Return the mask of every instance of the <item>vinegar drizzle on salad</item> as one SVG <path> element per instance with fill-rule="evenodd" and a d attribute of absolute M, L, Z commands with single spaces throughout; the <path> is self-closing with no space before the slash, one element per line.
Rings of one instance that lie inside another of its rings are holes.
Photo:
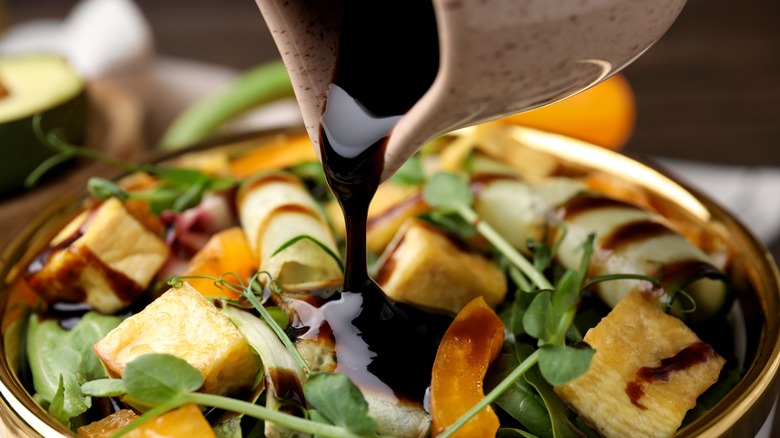
<path fill-rule="evenodd" d="M 450 318 L 428 314 L 410 306 L 392 303 L 368 274 L 366 259 L 366 228 L 368 207 L 379 185 L 384 165 L 385 146 L 393 128 L 402 115 L 411 108 L 430 86 L 438 69 L 438 40 L 432 3 L 412 0 L 400 2 L 383 2 L 381 7 L 363 2 L 348 2 L 341 37 L 336 74 L 329 92 L 320 132 L 321 155 L 328 184 L 342 208 L 346 225 L 346 267 L 343 292 L 339 300 L 325 304 L 326 318 L 335 337 L 339 371 L 370 387 L 384 386 L 403 398 L 421 402 L 430 380 L 430 372 L 438 343 Z"/>

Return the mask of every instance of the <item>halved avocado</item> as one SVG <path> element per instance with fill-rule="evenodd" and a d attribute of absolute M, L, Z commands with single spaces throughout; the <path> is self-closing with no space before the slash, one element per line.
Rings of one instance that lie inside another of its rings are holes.
<path fill-rule="evenodd" d="M 63 140 L 75 145 L 83 142 L 87 119 L 88 102 L 84 81 L 63 58 L 56 55 L 39 54 L 0 57 L 0 196 L 22 188 L 25 177 L 39 164 L 54 153 L 37 139 L 33 130 L 33 116 L 41 114 L 41 125 L 45 133 L 58 128 Z"/>

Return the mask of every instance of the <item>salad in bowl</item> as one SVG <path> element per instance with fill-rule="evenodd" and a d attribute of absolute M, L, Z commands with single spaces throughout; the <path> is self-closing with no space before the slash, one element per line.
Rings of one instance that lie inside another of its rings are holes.
<path fill-rule="evenodd" d="M 2 318 L 3 361 L 0 371 L 4 426 L 10 433 L 35 433 L 46 436 L 201 436 L 230 437 L 285 436 L 465 436 L 574 437 L 678 436 L 755 433 L 775 399 L 779 326 L 769 315 L 779 310 L 776 268 L 755 238 L 719 207 L 638 161 L 575 140 L 520 127 L 489 123 L 458 131 L 430 142 L 379 189 L 369 211 L 366 238 L 371 274 L 389 301 L 426 317 L 419 330 L 435 341 L 430 353 L 345 349 L 346 343 L 373 335 L 379 343 L 396 333 L 363 333 L 352 324 L 360 307 L 341 291 L 345 226 L 308 137 L 298 132 L 275 132 L 229 145 L 190 150 L 155 164 L 125 166 L 129 173 L 115 180 L 91 179 L 83 200 L 66 199 L 42 213 L 5 252 Z"/>

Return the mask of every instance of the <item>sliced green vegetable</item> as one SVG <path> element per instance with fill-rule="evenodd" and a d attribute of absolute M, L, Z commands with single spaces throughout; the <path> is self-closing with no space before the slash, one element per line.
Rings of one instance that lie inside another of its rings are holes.
<path fill-rule="evenodd" d="M 284 64 L 280 61 L 275 61 L 255 68 L 244 73 L 236 79 L 223 90 L 197 103 L 184 111 L 172 124 L 165 133 L 160 144 L 163 149 L 174 150 L 194 143 L 205 138 L 226 122 L 247 111 L 260 105 L 282 98 L 294 96 L 293 89 Z"/>
<path fill-rule="evenodd" d="M 265 375 L 266 387 L 266 407 L 271 410 L 278 411 L 293 404 L 299 404 L 302 400 L 295 399 L 304 395 L 297 393 L 287 399 L 282 398 L 285 392 L 295 392 L 288 381 L 280 382 L 277 376 L 292 376 L 302 388 L 306 377 L 292 353 L 288 350 L 268 323 L 245 311 L 226 304 L 222 308 L 222 312 L 228 317 L 246 339 L 249 344 L 261 358 Z M 282 388 L 282 383 L 287 386 Z"/>
<path fill-rule="evenodd" d="M 226 304 L 221 310 L 238 329 L 247 340 L 250 345 L 260 357 L 265 369 L 285 369 L 303 379 L 302 369 L 293 355 L 277 336 L 273 329 L 263 320 L 247 312 Z"/>
<path fill-rule="evenodd" d="M 579 353 L 571 355 L 565 344 L 565 336 L 569 331 L 579 300 L 571 297 L 573 289 L 579 297 L 587 270 L 593 239 L 589 237 L 584 244 L 583 258 L 580 264 L 581 271 L 570 271 L 569 275 L 561 278 L 555 288 L 538 292 L 523 315 L 523 325 L 526 332 L 537 339 L 538 345 L 545 347 L 557 347 L 546 352 L 547 358 L 541 363 L 540 357 L 544 348 L 540 348 L 523 357 L 518 366 L 509 373 L 480 401 L 440 434 L 440 438 L 448 438 L 475 415 L 506 392 L 523 376 L 538 364 L 544 376 L 551 376 L 554 380 L 575 378 L 589 367 L 592 354 Z M 561 363 L 556 360 L 549 360 L 551 355 L 565 355 L 565 360 L 578 363 Z M 501 248 L 509 245 L 496 233 L 494 245 Z M 527 265 L 523 265 L 533 270 L 533 266 L 527 260 L 523 259 Z M 463 208 L 458 208 L 461 215 L 467 211 Z"/>
<path fill-rule="evenodd" d="M 243 438 L 243 435 L 241 427 L 241 416 L 233 416 L 229 418 L 229 419 L 218 424 L 213 427 L 214 432 L 217 438 Z"/>
<path fill-rule="evenodd" d="M 281 290 L 277 281 L 270 276 L 267 272 L 262 271 L 257 273 L 246 283 L 237 274 L 230 272 L 224 274 L 219 278 L 204 276 L 187 276 L 175 277 L 169 280 L 168 284 L 172 287 L 179 287 L 183 279 L 192 278 L 206 278 L 212 280 L 218 285 L 241 295 L 247 299 L 277 336 L 301 368 L 307 373 L 310 371 L 309 367 L 281 326 L 279 326 L 268 310 L 258 298 L 258 294 L 262 296 L 263 292 L 263 286 L 260 282 L 259 278 L 263 275 L 267 275 L 269 278 L 267 285 L 271 293 L 279 293 Z M 253 324 L 246 322 L 247 329 L 256 329 Z M 238 279 L 236 283 L 227 279 L 232 277 Z"/>

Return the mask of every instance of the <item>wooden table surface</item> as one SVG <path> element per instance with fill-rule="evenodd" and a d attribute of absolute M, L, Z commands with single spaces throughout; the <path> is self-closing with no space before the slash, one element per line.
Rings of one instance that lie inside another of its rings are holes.
<path fill-rule="evenodd" d="M 630 154 L 659 155 L 711 162 L 755 166 L 780 166 L 780 0 L 690 0 L 677 21 L 662 39 L 643 56 L 624 71 L 633 87 L 637 104 L 637 126 L 627 149 Z M 135 0 L 151 24 L 159 54 L 204 61 L 244 69 L 278 57 L 276 50 L 254 2 L 249 0 Z M 62 18 L 77 1 L 73 0 L 5 0 L 7 26 L 35 18 Z M 11 236 L 25 219 L 17 215 L 13 222 L 0 225 L 0 245 Z M 771 248 L 776 257 L 780 256 L 780 242 L 774 242 Z M 779 203 L 780 198 L 765 201 Z"/>

